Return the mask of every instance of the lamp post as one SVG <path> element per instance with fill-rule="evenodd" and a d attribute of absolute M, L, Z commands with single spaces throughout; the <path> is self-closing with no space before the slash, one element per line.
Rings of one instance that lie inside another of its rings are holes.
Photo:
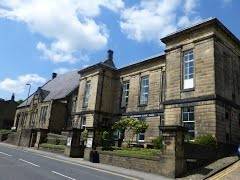
<path fill-rule="evenodd" d="M 26 86 L 29 86 L 28 94 L 26 104 L 27 106 L 28 102 L 28 101 L 31 89 L 31 84 L 29 83 L 27 83 Z"/>

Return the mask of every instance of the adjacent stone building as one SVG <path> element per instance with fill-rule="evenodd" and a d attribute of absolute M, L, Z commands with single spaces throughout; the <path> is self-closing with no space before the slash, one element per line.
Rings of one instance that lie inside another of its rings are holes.
<path fill-rule="evenodd" d="M 53 73 L 52 79 L 42 86 L 21 104 L 17 108 L 14 125 L 18 132 L 22 131 L 25 137 L 25 144 L 32 146 L 38 146 L 39 142 L 45 137 L 48 132 L 55 133 L 60 133 L 68 128 L 72 126 L 72 113 L 75 112 L 79 82 L 80 77 L 76 70 L 62 75 L 58 75 L 58 77 L 56 73 Z"/>
<path fill-rule="evenodd" d="M 113 61 L 113 51 L 109 50 L 106 60 L 86 68 L 79 71 L 81 77 L 79 88 L 76 113 L 73 122 L 74 129 L 82 129 L 86 128 L 88 131 L 88 138 L 87 147 L 92 148 L 100 145 L 101 141 L 101 132 L 104 130 L 109 130 L 113 123 L 124 116 L 128 116 L 137 118 L 148 123 L 149 127 L 146 132 L 138 134 L 136 138 L 136 142 L 145 145 L 151 144 L 152 140 L 160 134 L 159 126 L 170 125 L 182 125 L 188 128 L 188 135 L 190 139 L 200 135 L 211 134 L 217 138 L 217 142 L 235 144 L 240 143 L 240 51 L 240 40 L 233 34 L 216 18 L 212 18 L 195 25 L 176 32 L 163 38 L 162 42 L 166 44 L 165 54 L 156 55 L 122 68 L 116 68 Z"/>
<path fill-rule="evenodd" d="M 17 107 L 17 102 L 15 102 L 14 95 L 13 93 L 11 100 L 8 100 L 0 99 L 0 129 L 9 129 L 13 126 L 15 114 Z"/>

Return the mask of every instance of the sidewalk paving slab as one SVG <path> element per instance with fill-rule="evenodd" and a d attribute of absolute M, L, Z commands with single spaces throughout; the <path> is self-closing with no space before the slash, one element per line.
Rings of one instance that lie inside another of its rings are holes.
<path fill-rule="evenodd" d="M 202 167 L 191 172 L 191 175 L 185 176 L 187 177 L 179 178 L 177 179 L 181 180 L 203 180 L 208 178 L 225 169 L 235 163 L 239 160 L 238 156 L 236 156 L 232 155 L 234 156 L 225 157 L 214 162 L 204 167 Z"/>

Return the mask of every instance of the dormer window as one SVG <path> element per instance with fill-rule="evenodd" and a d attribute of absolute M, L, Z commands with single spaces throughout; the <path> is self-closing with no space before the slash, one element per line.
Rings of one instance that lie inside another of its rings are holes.
<path fill-rule="evenodd" d="M 189 89 L 194 88 L 194 57 L 193 50 L 188 50 L 190 51 L 185 51 L 183 54 L 183 89 Z"/>

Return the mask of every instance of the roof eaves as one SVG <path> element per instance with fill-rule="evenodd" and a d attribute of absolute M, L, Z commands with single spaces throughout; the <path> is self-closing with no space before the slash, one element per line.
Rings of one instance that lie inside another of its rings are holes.
<path fill-rule="evenodd" d="M 212 23 L 218 21 L 218 19 L 216 18 L 210 17 L 212 18 L 209 18 L 194 24 L 190 26 L 188 26 L 184 28 L 178 30 L 174 32 L 169 34 L 166 36 L 162 38 L 161 39 L 162 42 L 165 43 L 170 39 L 171 39 L 180 35 L 189 31 L 195 30 L 196 29 L 200 27 L 209 23 Z"/>
<path fill-rule="evenodd" d="M 157 59 L 159 58 L 161 59 L 165 58 L 165 53 L 159 53 L 161 54 L 157 54 L 141 60 L 139 60 L 136 62 L 123 67 L 118 70 L 121 71 L 131 68 L 142 65 L 143 64 L 144 64 Z"/>
<path fill-rule="evenodd" d="M 205 19 L 205 20 L 193 25 L 180 30 L 170 34 L 166 36 L 161 39 L 162 42 L 165 43 L 172 39 L 181 35 L 190 31 L 196 30 L 197 29 L 203 26 L 210 25 L 210 24 L 214 24 L 221 28 L 227 35 L 229 35 L 232 40 L 240 46 L 240 41 L 226 26 L 220 21 L 216 18 L 207 18 L 209 19 Z"/>

